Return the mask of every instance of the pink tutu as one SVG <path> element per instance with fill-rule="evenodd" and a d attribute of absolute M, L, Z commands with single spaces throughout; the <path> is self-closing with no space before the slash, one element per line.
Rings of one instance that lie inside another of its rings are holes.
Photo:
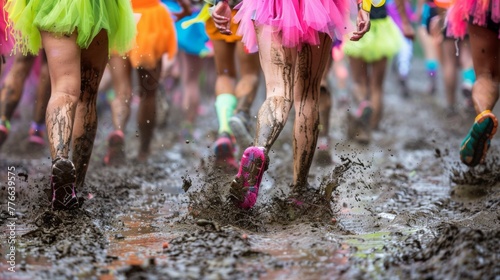
<path fill-rule="evenodd" d="M 341 39 L 343 35 L 353 30 L 352 24 L 349 19 L 349 0 L 244 0 L 239 6 L 239 10 L 233 20 L 239 24 L 237 35 L 242 36 L 242 41 L 250 52 L 254 52 L 258 51 L 257 38 L 255 30 L 255 26 L 264 25 L 271 26 L 275 32 L 280 33 L 283 46 L 290 48 L 299 47 L 303 44 L 319 45 L 319 32 L 328 34 L 333 39 Z"/>
<path fill-rule="evenodd" d="M 10 29 L 7 28 L 7 21 L 8 23 L 7 13 L 4 9 L 4 1 L 0 0 L 0 4 L 2 5 L 2 10 L 0 14 L 0 55 L 5 55 L 11 52 L 13 45 L 13 41 L 11 38 Z"/>
<path fill-rule="evenodd" d="M 458 0 L 449 10 L 447 18 L 449 25 L 448 25 L 452 35 L 456 37 L 463 38 L 467 32 L 467 25 L 469 21 L 475 25 L 487 27 L 489 23 L 493 23 L 497 24 L 500 23 L 500 0 Z"/>

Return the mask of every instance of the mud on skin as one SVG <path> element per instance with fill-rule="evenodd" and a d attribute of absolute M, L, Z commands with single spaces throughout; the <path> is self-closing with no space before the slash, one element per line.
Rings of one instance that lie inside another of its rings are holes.
<path fill-rule="evenodd" d="M 87 178 L 79 193 L 87 199 L 82 209 L 66 213 L 48 211 L 50 203 L 44 190 L 49 189 L 50 158 L 29 158 L 16 144 L 23 137 L 21 132 L 13 133 L 0 154 L 0 203 L 5 203 L 5 171 L 8 166 L 16 166 L 23 175 L 18 176 L 18 247 L 19 265 L 16 277 L 38 279 L 94 278 L 112 275 L 117 279 L 206 278 L 249 279 L 308 279 L 386 279 L 391 277 L 414 279 L 495 279 L 499 274 L 500 187 L 499 140 L 494 138 L 485 165 L 472 170 L 460 164 L 457 150 L 473 119 L 444 120 L 441 105 L 423 96 L 407 103 L 388 90 L 387 108 L 381 128 L 385 131 L 374 133 L 370 146 L 360 146 L 345 140 L 344 112 L 332 110 L 332 134 L 335 144 L 333 150 L 335 166 L 326 168 L 312 165 L 307 189 L 300 205 L 290 199 L 292 176 L 291 120 L 286 124 L 269 153 L 273 159 L 263 180 L 255 210 L 242 211 L 227 202 L 228 187 L 235 174 L 215 174 L 206 167 L 214 135 L 190 144 L 183 143 L 169 144 L 180 121 L 172 118 L 168 127 L 152 144 L 153 155 L 147 165 L 130 164 L 120 168 L 104 168 L 99 164 L 106 151 L 104 140 L 110 131 L 99 131 Z M 198 123 L 201 135 L 213 135 L 206 127 L 215 127 L 215 113 L 211 112 Z M 133 134 L 127 140 L 129 150 L 137 150 L 138 140 Z M 137 255 L 141 263 L 127 263 L 128 255 Z M 8 214 L 0 211 L 0 226 L 5 225 Z M 417 89 L 424 77 L 416 76 L 413 81 Z M 5 241 L 0 241 L 1 253 L 6 252 Z M 187 147 L 196 151 L 191 153 L 181 152 Z M 389 85 L 396 86 L 397 80 L 388 80 Z M 10 277 L 1 271 L 0 278 Z"/>

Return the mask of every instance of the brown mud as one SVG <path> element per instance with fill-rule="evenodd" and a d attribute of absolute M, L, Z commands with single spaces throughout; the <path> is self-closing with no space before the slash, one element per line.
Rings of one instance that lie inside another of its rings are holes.
<path fill-rule="evenodd" d="M 336 279 L 500 279 L 500 140 L 494 138 L 485 164 L 471 170 L 459 162 L 458 148 L 474 117 L 464 114 L 446 118 L 442 90 L 436 98 L 423 93 L 425 77 L 418 74 L 423 65 L 417 64 L 411 80 L 412 98 L 406 101 L 398 92 L 397 82 L 389 77 L 385 89 L 385 111 L 380 130 L 372 132 L 370 144 L 362 145 L 347 139 L 347 114 L 356 108 L 336 108 L 332 109 L 333 165 L 325 166 L 313 163 L 308 186 L 299 192 L 292 192 L 292 127 L 290 119 L 270 153 L 270 166 L 264 177 L 256 207 L 249 211 L 238 210 L 226 199 L 233 176 L 211 168 L 211 155 L 216 125 L 212 99 L 205 97 L 206 114 L 199 118 L 194 141 L 179 142 L 175 106 L 171 106 L 170 118 L 167 127 L 158 131 L 152 144 L 152 156 L 145 165 L 134 161 L 139 141 L 133 121 L 129 122 L 127 137 L 128 163 L 121 167 L 104 167 L 102 162 L 106 149 L 106 137 L 113 127 L 107 111 L 100 116 L 95 146 L 85 184 L 78 192 L 86 201 L 81 209 L 68 212 L 54 212 L 50 210 L 48 197 L 50 162 L 48 150 L 27 150 L 25 143 L 28 125 L 21 120 L 12 123 L 13 131 L 0 153 L 0 226 L 2 230 L 0 279 Z M 7 264 L 9 225 L 13 217 L 7 210 L 7 168 L 16 167 L 16 206 L 13 214 L 16 219 L 16 273 L 9 272 Z M 262 101 L 262 89 L 256 103 Z"/>

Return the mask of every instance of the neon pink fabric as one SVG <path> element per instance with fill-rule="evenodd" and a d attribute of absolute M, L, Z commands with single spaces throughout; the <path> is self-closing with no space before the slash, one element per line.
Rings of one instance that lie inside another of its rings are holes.
<path fill-rule="evenodd" d="M 281 35 L 282 43 L 287 48 L 299 47 L 305 43 L 312 45 L 319 45 L 319 32 L 328 34 L 333 39 L 341 39 L 343 35 L 354 30 L 352 25 L 349 20 L 349 0 L 245 0 L 238 6 L 239 10 L 234 19 L 239 25 L 237 34 L 243 37 L 242 41 L 250 52 L 255 52 L 258 50 L 255 26 L 266 25 L 273 27 L 275 33 Z"/>

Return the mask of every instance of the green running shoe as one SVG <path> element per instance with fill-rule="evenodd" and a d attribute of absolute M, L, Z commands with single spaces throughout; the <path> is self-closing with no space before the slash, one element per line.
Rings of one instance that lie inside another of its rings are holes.
<path fill-rule="evenodd" d="M 492 114 L 490 110 L 485 110 L 475 118 L 475 121 L 461 145 L 460 156 L 462 162 L 467 165 L 473 167 L 484 161 L 485 157 L 490 145 L 490 141 L 496 132 L 498 125 L 498 121 L 494 114 Z"/>

